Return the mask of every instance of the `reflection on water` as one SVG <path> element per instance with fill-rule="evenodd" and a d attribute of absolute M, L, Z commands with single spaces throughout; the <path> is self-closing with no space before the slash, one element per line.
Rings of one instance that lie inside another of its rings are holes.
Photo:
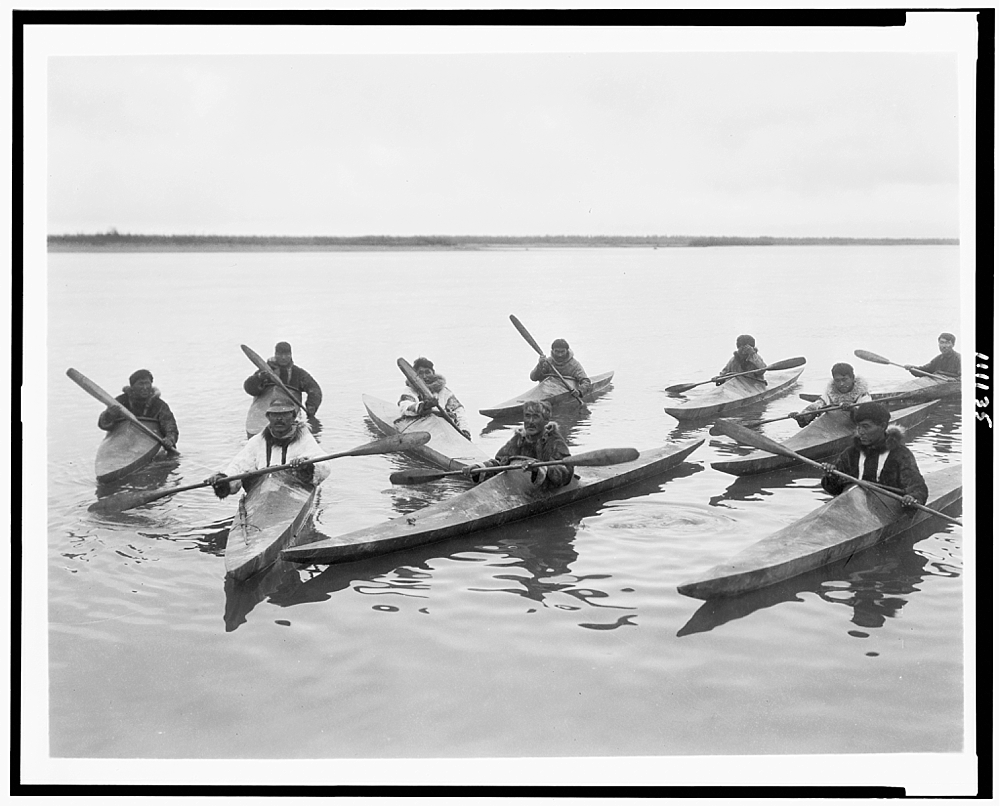
<path fill-rule="evenodd" d="M 98 499 L 106 497 L 122 491 L 151 491 L 164 487 L 171 474 L 178 470 L 180 463 L 180 459 L 177 455 L 172 456 L 162 453 L 149 464 L 121 479 L 113 481 L 96 483 L 96 495 Z"/>
<path fill-rule="evenodd" d="M 727 506 L 726 501 L 760 501 L 773 494 L 773 491 L 795 488 L 820 490 L 820 471 L 810 466 L 801 465 L 761 474 L 734 477 L 733 481 L 723 492 L 708 499 L 710 506 Z"/>
<path fill-rule="evenodd" d="M 677 633 L 679 637 L 707 631 L 750 615 L 754 612 L 788 602 L 803 602 L 802 594 L 814 594 L 826 603 L 850 607 L 850 624 L 869 629 L 880 629 L 887 619 L 897 615 L 911 595 L 919 591 L 923 580 L 930 576 L 958 577 L 961 569 L 947 563 L 931 561 L 915 549 L 916 544 L 935 534 L 948 534 L 959 528 L 933 517 L 907 531 L 904 535 L 855 554 L 848 558 L 765 588 L 738 596 L 706 601 Z M 945 511 L 956 515 L 961 506 L 957 504 Z M 861 638 L 857 632 L 848 630 L 849 634 Z"/>
<path fill-rule="evenodd" d="M 227 576 L 224 583 L 225 602 L 224 621 L 226 632 L 232 632 L 247 621 L 247 617 L 254 607 L 269 597 L 279 598 L 288 591 L 296 589 L 300 584 L 299 570 L 297 565 L 279 559 L 275 563 L 244 581 L 239 581 Z"/>

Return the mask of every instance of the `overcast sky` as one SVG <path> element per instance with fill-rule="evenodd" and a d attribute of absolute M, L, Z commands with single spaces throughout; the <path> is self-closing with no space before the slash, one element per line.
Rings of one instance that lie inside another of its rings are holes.
<path fill-rule="evenodd" d="M 582 52 L 376 55 L 170 55 L 50 56 L 47 84 L 47 229 L 50 234 L 89 232 L 294 235 L 557 234 L 959 237 L 959 73 L 951 53 L 712 53 Z"/>

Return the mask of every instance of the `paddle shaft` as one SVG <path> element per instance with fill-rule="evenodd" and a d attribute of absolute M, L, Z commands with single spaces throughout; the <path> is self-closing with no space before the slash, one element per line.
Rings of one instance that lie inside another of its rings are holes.
<path fill-rule="evenodd" d="M 799 460 L 805 464 L 813 466 L 826 472 L 823 464 L 800 454 L 777 443 L 760 434 L 750 431 L 736 423 L 728 422 L 721 419 L 715 422 L 722 431 L 735 440 L 742 442 L 769 452 L 775 453 Z M 880 484 L 856 478 L 833 468 L 832 473 L 848 480 L 857 485 L 902 502 L 904 496 Z M 958 525 L 962 525 L 960 521 L 945 514 L 917 502 L 913 502 L 913 507 L 942 518 Z"/>
<path fill-rule="evenodd" d="M 148 503 L 178 493 L 202 488 L 223 482 L 237 481 L 254 476 L 263 475 L 292 468 L 291 462 L 218 479 L 216 482 L 205 481 L 152 493 L 122 492 L 98 501 L 97 508 L 103 511 L 119 511 Z M 407 434 L 389 436 L 346 451 L 312 458 L 305 458 L 301 464 L 312 464 L 342 457 L 370 455 L 406 450 L 429 441 L 430 435 L 426 432 L 412 432 Z"/>
<path fill-rule="evenodd" d="M 403 358 L 398 358 L 397 364 L 409 383 L 418 393 L 421 398 L 432 403 L 446 421 L 461 435 L 466 438 L 456 421 L 439 401 L 413 367 Z"/>
<path fill-rule="evenodd" d="M 509 318 L 512 323 L 525 340 L 535 351 L 540 357 L 547 358 L 545 353 L 540 347 L 536 341 L 519 320 L 512 313 Z M 581 404 L 583 403 L 583 396 L 559 371 L 554 365 L 551 360 L 547 363 L 566 387 Z"/>
<path fill-rule="evenodd" d="M 531 469 L 539 467 L 562 465 L 567 466 L 606 466 L 635 460 L 639 454 L 635 449 L 604 449 L 573 455 L 560 460 L 543 461 L 531 461 L 521 464 L 512 464 L 482 467 L 474 473 L 496 473 L 514 469 Z M 404 471 L 393 474 L 390 478 L 391 483 L 420 483 L 448 477 L 466 474 L 467 470 L 429 471 L 425 473 L 421 471 L 408 472 Z"/>
<path fill-rule="evenodd" d="M 265 360 L 258 354 L 246 345 L 241 344 L 241 349 L 247 357 L 281 389 L 282 389 L 295 405 L 308 416 L 308 412 L 295 394 L 288 388 Z"/>
<path fill-rule="evenodd" d="M 754 427 L 783 420 L 792 418 L 796 416 L 824 413 L 832 411 L 841 410 L 841 405 L 831 405 L 816 409 L 800 411 L 794 415 L 790 414 L 779 417 L 755 421 L 747 423 L 747 427 Z M 880 399 L 876 402 L 882 403 L 895 402 L 900 400 L 911 399 L 914 395 L 906 394 L 902 394 Z M 861 403 L 854 403 L 849 407 L 854 408 L 861 405 Z"/>
<path fill-rule="evenodd" d="M 714 382 L 720 380 L 733 378 L 761 372 L 774 371 L 792 368 L 806 364 L 806 359 L 800 357 L 787 359 L 757 369 L 717 376 L 705 381 L 688 384 L 679 384 L 665 388 L 665 392 L 678 393 L 690 390 L 698 386 Z"/>
<path fill-rule="evenodd" d="M 66 372 L 67 376 L 92 396 L 109 407 L 113 407 L 122 411 L 127 419 L 147 435 L 157 441 L 168 453 L 177 454 L 177 449 L 167 444 L 164 439 L 143 423 L 117 400 L 88 378 L 73 368 L 69 368 Z"/>
<path fill-rule="evenodd" d="M 953 379 L 940 375 L 922 370 L 915 367 L 911 369 L 906 366 L 891 361 L 877 354 L 863 350 L 855 350 L 854 355 L 869 362 L 896 366 L 921 375 L 944 381 L 949 381 Z"/>

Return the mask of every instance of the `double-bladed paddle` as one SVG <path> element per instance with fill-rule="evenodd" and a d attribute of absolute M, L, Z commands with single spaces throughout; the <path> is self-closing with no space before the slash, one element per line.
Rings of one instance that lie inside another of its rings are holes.
<path fill-rule="evenodd" d="M 596 450 L 569 456 L 561 460 L 482 467 L 476 473 L 496 473 L 514 469 L 522 469 L 558 465 L 581 466 L 609 466 L 636 460 L 640 453 L 634 448 L 612 448 Z M 400 471 L 390 475 L 390 482 L 394 484 L 416 484 L 438 480 L 447 477 L 465 474 L 465 470 L 441 471 L 427 470 L 429 471 L 415 470 L 413 471 Z"/>
<path fill-rule="evenodd" d="M 403 373 L 409 383 L 418 393 L 421 399 L 432 403 L 446 421 L 464 438 L 468 439 L 454 418 L 438 400 L 412 366 L 403 358 L 397 358 L 397 365 Z"/>
<path fill-rule="evenodd" d="M 114 513 L 133 508 L 178 493 L 201 488 L 224 482 L 230 482 L 256 476 L 264 475 L 291 468 L 291 464 L 287 463 L 218 479 L 216 482 L 205 481 L 166 490 L 144 492 L 140 491 L 123 491 L 99 500 L 89 507 L 90 511 L 106 514 Z M 306 459 L 302 464 L 312 464 L 343 457 L 373 455 L 408 450 L 427 443 L 430 439 L 429 432 L 408 432 L 410 433 L 389 436 L 357 447 L 347 451 Z"/>
<path fill-rule="evenodd" d="M 723 434 L 737 441 L 768 452 L 786 456 L 823 470 L 823 464 L 802 455 L 758 433 L 754 432 L 727 418 L 719 418 L 710 430 L 713 435 Z M 870 481 L 862 480 L 833 469 L 834 474 L 842 477 L 860 486 L 899 501 L 903 500 L 902 492 Z M 961 521 L 922 504 L 914 503 L 914 507 L 958 525 L 962 525 Z"/>
<path fill-rule="evenodd" d="M 854 355 L 866 361 L 886 365 L 891 365 L 906 369 L 911 372 L 915 372 L 921 375 L 944 381 L 954 381 L 956 379 L 915 368 L 911 370 L 905 366 L 891 361 L 877 354 L 864 350 L 859 349 L 854 351 Z"/>
<path fill-rule="evenodd" d="M 546 355 L 537 342 L 515 315 L 511 314 L 509 318 L 512 323 L 524 339 L 535 351 L 540 356 L 547 359 Z M 556 375 L 573 395 L 580 405 L 584 403 L 582 395 L 576 387 L 570 384 L 568 380 L 561 374 L 551 361 L 547 362 Z"/>
<path fill-rule="evenodd" d="M 773 418 L 751 421 L 745 423 L 746 427 L 758 427 L 762 425 L 792 418 L 797 416 L 818 414 L 833 411 L 842 410 L 842 406 L 838 404 L 819 408 Z M 911 400 L 919 395 L 909 394 L 901 394 L 879 399 L 875 402 L 886 404 L 903 400 Z M 854 408 L 861 405 L 861 403 L 852 403 L 848 408 Z M 805 395 L 799 395 L 804 399 Z M 820 396 L 815 396 L 817 400 Z"/>
<path fill-rule="evenodd" d="M 664 388 L 666 392 L 675 394 L 685 392 L 698 386 L 714 382 L 719 380 L 732 378 L 756 373 L 764 371 L 772 371 L 789 369 L 804 365 L 807 360 L 803 357 L 794 357 L 768 365 L 764 367 L 748 371 L 724 375 L 717 376 L 705 381 L 694 383 L 680 384 Z"/>
<path fill-rule="evenodd" d="M 308 416 L 308 412 L 295 394 L 283 383 L 281 379 L 264 359 L 247 345 L 241 344 L 241 349 L 250 360 L 289 397 L 292 403 Z"/>
<path fill-rule="evenodd" d="M 176 455 L 180 452 L 170 445 L 159 435 L 143 423 L 133 414 L 113 397 L 95 383 L 74 368 L 69 368 L 66 372 L 67 376 L 92 396 L 109 407 L 114 407 L 120 410 L 128 420 L 148 436 L 156 441 L 170 454 Z"/>

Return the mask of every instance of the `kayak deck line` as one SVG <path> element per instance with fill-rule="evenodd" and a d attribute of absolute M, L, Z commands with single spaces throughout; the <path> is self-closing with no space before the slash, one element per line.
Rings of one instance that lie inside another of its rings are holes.
<path fill-rule="evenodd" d="M 546 400 L 552 405 L 557 405 L 566 401 L 577 399 L 574 393 L 566 389 L 561 380 L 552 376 L 545 378 L 530 389 L 511 399 L 494 406 L 478 410 L 480 414 L 488 417 L 495 418 L 521 416 L 524 402 Z M 584 402 L 592 402 L 611 387 L 614 371 L 597 374 L 591 378 L 592 389 L 581 397 Z"/>
<path fill-rule="evenodd" d="M 690 396 L 690 400 L 663 408 L 665 412 L 680 421 L 708 418 L 756 405 L 788 392 L 804 371 L 803 366 L 793 369 L 768 373 L 768 385 L 763 387 L 757 382 L 745 377 L 736 377 L 720 385 Z"/>
<path fill-rule="evenodd" d="M 679 585 L 677 590 L 684 595 L 700 599 L 709 599 L 735 596 L 769 586 L 838 561 L 902 534 L 912 527 L 936 516 L 917 509 L 906 511 L 899 502 L 854 485 L 795 522 L 753 544 L 727 561 L 707 570 L 697 579 Z M 942 511 L 958 504 L 962 497 L 962 465 L 954 464 L 926 474 L 925 479 L 929 491 L 927 506 Z M 941 529 L 948 528 L 941 520 Z"/>
<path fill-rule="evenodd" d="M 849 412 L 831 411 L 821 415 L 791 437 L 779 444 L 808 458 L 819 460 L 839 453 L 850 445 L 855 435 L 855 428 Z M 756 450 L 748 454 L 710 463 L 712 468 L 734 475 L 743 476 L 766 472 L 801 464 L 793 458 L 761 450 Z M 933 400 L 892 412 L 890 423 L 906 430 L 912 429 L 927 419 L 931 410 L 939 401 Z"/>
<path fill-rule="evenodd" d="M 603 467 L 577 467 L 574 479 L 567 486 L 554 490 L 541 490 L 532 485 L 528 473 L 512 471 L 497 474 L 473 488 L 416 512 L 346 534 L 285 549 L 281 554 L 284 559 L 302 563 L 330 564 L 353 561 L 469 534 L 538 515 L 604 493 L 661 475 L 685 460 L 705 439 L 699 439 L 645 451 L 633 462 Z"/>

